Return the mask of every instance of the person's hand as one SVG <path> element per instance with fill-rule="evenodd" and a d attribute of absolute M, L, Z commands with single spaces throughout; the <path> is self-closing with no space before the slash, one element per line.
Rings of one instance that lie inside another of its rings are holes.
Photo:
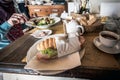
<path fill-rule="evenodd" d="M 22 24 L 26 22 L 27 20 L 26 16 L 23 14 L 14 13 L 9 19 L 7 22 L 11 25 L 14 26 L 16 24 Z"/>

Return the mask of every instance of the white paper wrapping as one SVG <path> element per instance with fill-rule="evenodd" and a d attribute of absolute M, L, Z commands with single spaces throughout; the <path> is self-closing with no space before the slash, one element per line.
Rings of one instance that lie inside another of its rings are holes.
<path fill-rule="evenodd" d="M 82 48 L 80 46 L 81 42 L 80 44 L 79 39 L 78 37 L 71 37 L 67 39 L 63 41 L 64 40 L 56 40 L 56 44 L 58 53 L 58 57 L 61 57 L 65 55 L 70 54 L 74 52 L 78 51 Z"/>

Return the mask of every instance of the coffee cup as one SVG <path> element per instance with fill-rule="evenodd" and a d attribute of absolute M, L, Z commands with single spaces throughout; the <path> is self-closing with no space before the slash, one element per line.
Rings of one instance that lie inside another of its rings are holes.
<path fill-rule="evenodd" d="M 99 37 L 100 41 L 104 46 L 109 47 L 114 47 L 118 42 L 120 38 L 119 35 L 113 32 L 109 31 L 102 31 L 99 33 Z"/>

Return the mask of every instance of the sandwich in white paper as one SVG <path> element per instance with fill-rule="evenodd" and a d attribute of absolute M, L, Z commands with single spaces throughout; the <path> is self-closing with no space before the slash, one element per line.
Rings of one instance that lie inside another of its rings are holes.
<path fill-rule="evenodd" d="M 57 38 L 50 38 L 46 39 L 38 44 L 37 47 L 38 53 L 36 55 L 38 59 L 45 59 L 58 58 L 63 56 L 68 55 L 75 52 L 79 51 L 81 48 L 80 44 L 81 46 L 81 44 L 78 37 L 70 37 L 72 38 L 68 38 L 65 40 L 60 40 Z"/>

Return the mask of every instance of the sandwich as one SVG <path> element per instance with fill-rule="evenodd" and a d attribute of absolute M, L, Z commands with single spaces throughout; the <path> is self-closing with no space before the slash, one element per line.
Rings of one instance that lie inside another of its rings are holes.
<path fill-rule="evenodd" d="M 38 59 L 49 59 L 57 57 L 57 50 L 56 45 L 55 38 L 50 38 L 48 39 L 47 39 L 43 41 L 38 44 L 37 43 L 37 48 L 38 52 L 36 56 L 37 56 Z"/>

